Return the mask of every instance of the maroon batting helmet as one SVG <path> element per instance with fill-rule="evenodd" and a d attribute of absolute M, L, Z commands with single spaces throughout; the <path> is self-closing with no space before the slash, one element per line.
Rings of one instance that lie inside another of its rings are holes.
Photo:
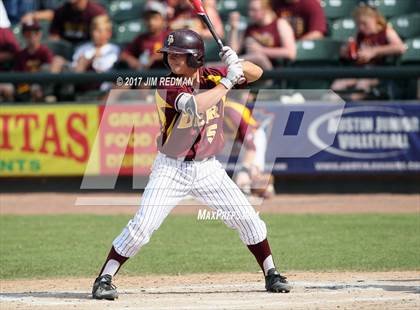
<path fill-rule="evenodd" d="M 198 68 L 204 65 L 204 55 L 205 49 L 204 42 L 200 36 L 200 35 L 193 31 L 188 29 L 180 29 L 182 30 L 177 30 L 170 33 L 165 40 L 164 47 L 159 50 L 160 53 L 164 53 L 164 60 L 165 64 L 169 67 L 167 56 L 168 53 L 184 54 L 188 54 L 187 62 L 188 66 L 194 68 Z"/>

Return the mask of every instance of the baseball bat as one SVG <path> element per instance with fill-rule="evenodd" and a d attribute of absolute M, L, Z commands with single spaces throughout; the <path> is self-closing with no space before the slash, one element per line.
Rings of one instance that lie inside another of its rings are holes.
<path fill-rule="evenodd" d="M 189 0 L 189 1 L 192 5 L 193 6 L 196 13 L 208 28 L 219 47 L 221 51 L 224 46 L 224 45 L 221 39 L 218 34 L 217 34 L 213 24 L 212 23 L 204 8 L 201 0 Z M 241 77 L 238 82 L 238 84 L 242 84 L 246 82 L 246 81 L 245 77 Z"/>

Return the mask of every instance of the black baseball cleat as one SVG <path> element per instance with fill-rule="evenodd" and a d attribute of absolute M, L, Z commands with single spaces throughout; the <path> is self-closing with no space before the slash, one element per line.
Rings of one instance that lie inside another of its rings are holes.
<path fill-rule="evenodd" d="M 266 290 L 270 292 L 281 293 L 289 293 L 291 289 L 291 287 L 288 283 L 285 276 L 280 275 L 280 273 L 274 268 L 271 269 L 267 271 L 267 275 L 265 277 L 265 286 Z"/>
<path fill-rule="evenodd" d="M 106 274 L 95 279 L 92 290 L 92 298 L 96 299 L 100 299 L 113 300 L 119 297 L 116 288 L 112 283 L 112 279 L 111 275 Z"/>

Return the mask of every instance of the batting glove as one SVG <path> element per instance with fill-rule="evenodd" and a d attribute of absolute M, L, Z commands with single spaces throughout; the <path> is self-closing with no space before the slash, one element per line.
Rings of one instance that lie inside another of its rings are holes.
<path fill-rule="evenodd" d="M 228 46 L 224 46 L 219 54 L 220 57 L 222 61 L 226 66 L 230 66 L 231 65 L 239 62 L 240 60 L 237 54 L 232 48 Z"/>
<path fill-rule="evenodd" d="M 238 83 L 238 82 L 244 75 L 242 66 L 240 62 L 238 62 L 228 66 L 227 76 L 226 77 L 221 79 L 220 83 L 224 85 L 227 89 L 230 89 Z"/>

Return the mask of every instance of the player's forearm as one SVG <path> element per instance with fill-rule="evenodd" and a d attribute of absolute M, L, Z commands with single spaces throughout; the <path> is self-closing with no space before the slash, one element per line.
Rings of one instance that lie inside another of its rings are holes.
<path fill-rule="evenodd" d="M 215 87 L 211 89 L 201 93 L 197 95 L 195 95 L 195 99 L 197 104 L 197 109 L 199 113 L 203 113 L 211 107 L 215 105 L 225 96 L 226 96 L 229 90 L 224 86 L 220 84 Z"/>
<path fill-rule="evenodd" d="M 251 83 L 257 80 L 262 76 L 263 72 L 263 70 L 258 66 L 251 62 L 247 61 L 243 61 L 242 64 L 244 75 L 248 83 Z"/>

